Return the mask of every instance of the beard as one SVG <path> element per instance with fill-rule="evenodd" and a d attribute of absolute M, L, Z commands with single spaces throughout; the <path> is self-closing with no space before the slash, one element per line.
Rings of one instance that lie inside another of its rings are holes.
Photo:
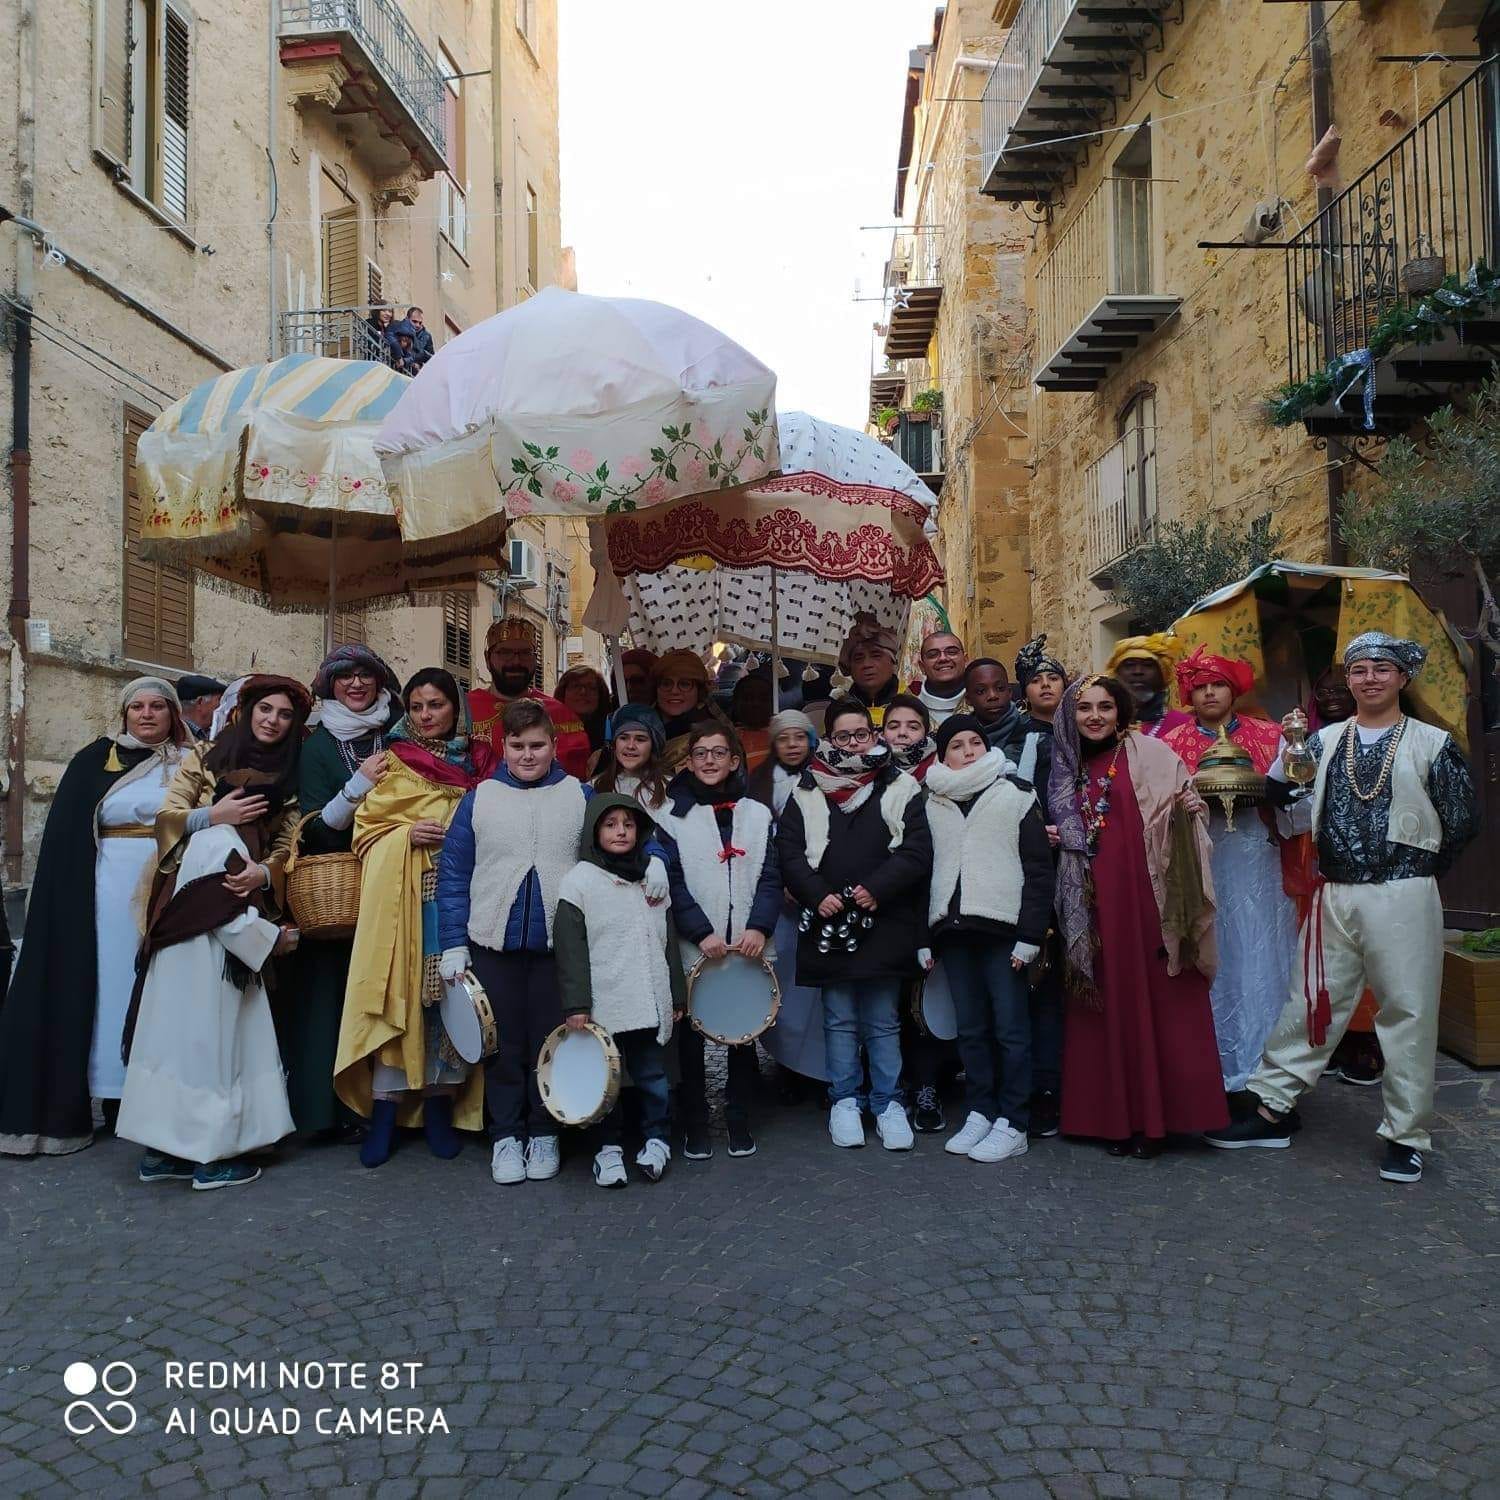
<path fill-rule="evenodd" d="M 512 668 L 497 672 L 494 677 L 494 684 L 498 695 L 508 698 L 517 698 L 528 690 L 531 684 L 531 673 L 523 668 Z"/>

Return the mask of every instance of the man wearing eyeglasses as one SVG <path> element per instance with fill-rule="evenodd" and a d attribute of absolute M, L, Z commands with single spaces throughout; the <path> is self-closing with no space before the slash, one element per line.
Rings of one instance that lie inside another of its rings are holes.
<path fill-rule="evenodd" d="M 919 652 L 919 660 L 924 676 L 911 684 L 910 690 L 927 708 L 934 732 L 949 717 L 964 710 L 965 694 L 965 670 L 968 660 L 965 646 L 957 635 L 949 631 L 938 630 L 926 635 Z"/>
<path fill-rule="evenodd" d="M 568 775 L 586 780 L 591 750 L 587 732 L 578 716 L 564 704 L 533 685 L 539 662 L 540 633 L 530 621 L 515 616 L 493 621 L 486 637 L 485 661 L 493 677 L 493 689 L 475 688 L 468 694 L 475 736 L 489 739 L 498 756 L 504 754 L 504 735 L 501 719 L 507 705 L 520 699 L 536 700 L 546 708 L 555 730 L 557 762 Z"/>

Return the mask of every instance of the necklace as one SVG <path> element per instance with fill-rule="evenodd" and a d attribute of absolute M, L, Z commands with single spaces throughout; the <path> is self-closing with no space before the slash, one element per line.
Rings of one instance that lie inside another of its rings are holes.
<path fill-rule="evenodd" d="M 1117 775 L 1117 763 L 1125 742 L 1123 738 L 1116 747 L 1106 771 L 1098 780 L 1100 794 L 1096 800 L 1091 799 L 1090 792 L 1091 779 L 1085 769 L 1080 769 L 1076 784 L 1085 831 L 1086 854 L 1091 858 L 1096 854 L 1100 834 L 1106 825 L 1113 781 Z"/>
<path fill-rule="evenodd" d="M 1398 746 L 1403 736 L 1407 720 L 1403 714 L 1390 735 L 1375 783 L 1368 792 L 1360 785 L 1357 772 L 1356 747 L 1358 732 L 1356 722 L 1351 719 L 1345 734 L 1345 773 L 1350 786 L 1357 798 L 1366 803 L 1373 802 L 1382 794 L 1389 780 Z"/>

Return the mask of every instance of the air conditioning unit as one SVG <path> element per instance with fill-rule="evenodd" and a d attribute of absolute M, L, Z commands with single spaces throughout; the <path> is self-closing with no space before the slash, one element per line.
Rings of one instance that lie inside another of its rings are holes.
<path fill-rule="evenodd" d="M 507 556 L 509 578 L 512 588 L 528 589 L 539 586 L 543 577 L 543 561 L 539 550 L 532 542 L 519 538 L 514 538 L 508 543 Z"/>

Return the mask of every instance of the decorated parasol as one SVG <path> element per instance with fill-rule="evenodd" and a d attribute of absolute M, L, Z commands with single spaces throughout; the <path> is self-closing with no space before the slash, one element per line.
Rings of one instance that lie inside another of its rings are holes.
<path fill-rule="evenodd" d="M 777 472 L 778 455 L 774 373 L 728 337 L 678 309 L 650 301 L 588 296 L 551 288 L 466 330 L 443 346 L 416 377 L 382 424 L 376 441 L 408 541 L 424 547 L 443 537 L 498 534 L 508 517 L 533 514 L 589 517 L 646 511 L 676 500 L 761 480 Z"/>
<path fill-rule="evenodd" d="M 931 542 L 936 501 L 928 486 L 892 450 L 863 433 L 792 411 L 779 416 L 782 474 L 717 495 L 695 496 L 647 512 L 612 516 L 592 527 L 600 584 L 594 618 L 628 617 L 632 640 L 656 652 L 683 647 L 704 654 L 716 640 L 833 663 L 856 615 L 865 611 L 904 634 L 912 600 L 924 597 L 944 576 Z M 625 609 L 603 607 L 615 578 Z"/>
<path fill-rule="evenodd" d="M 373 362 L 294 354 L 273 362 L 227 373 L 200 384 L 158 416 L 137 443 L 137 481 L 143 507 L 140 553 L 163 563 L 191 567 L 214 583 L 275 609 L 322 611 L 469 581 L 498 562 L 469 545 L 439 542 L 420 552 L 402 541 L 397 513 L 373 444 L 376 430 L 410 383 L 406 377 Z"/>
<path fill-rule="evenodd" d="M 1428 649 L 1427 664 L 1407 691 L 1414 713 L 1447 731 L 1466 747 L 1469 650 L 1440 611 L 1429 607 L 1405 574 L 1277 560 L 1259 567 L 1245 578 L 1199 600 L 1171 628 L 1190 650 L 1200 643 L 1216 654 L 1245 659 L 1255 672 L 1255 696 L 1266 710 L 1277 715 L 1304 704 L 1310 684 L 1341 655 L 1347 643 L 1366 630 L 1379 629 L 1419 642 Z"/>

